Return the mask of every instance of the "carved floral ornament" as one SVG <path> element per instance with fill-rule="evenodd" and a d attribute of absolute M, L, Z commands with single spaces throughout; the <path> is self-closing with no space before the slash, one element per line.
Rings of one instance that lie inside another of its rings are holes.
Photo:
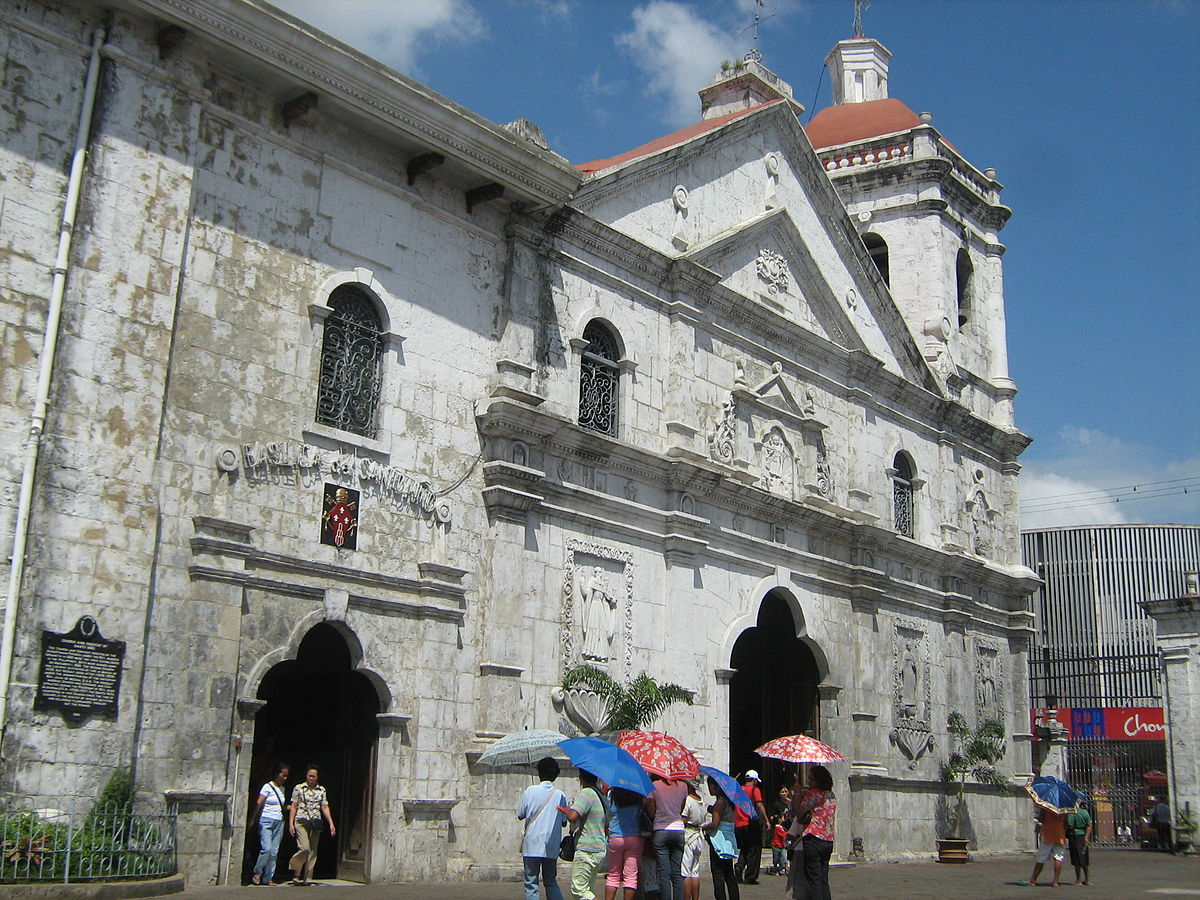
<path fill-rule="evenodd" d="M 728 464 L 733 462 L 735 450 L 735 439 L 736 405 L 734 396 L 730 394 L 722 403 L 720 412 L 708 437 L 711 457 L 716 461 Z"/>
<path fill-rule="evenodd" d="M 756 262 L 757 276 L 767 285 L 769 294 L 785 293 L 789 290 L 791 281 L 790 270 L 786 259 L 776 251 L 766 248 L 760 250 Z"/>

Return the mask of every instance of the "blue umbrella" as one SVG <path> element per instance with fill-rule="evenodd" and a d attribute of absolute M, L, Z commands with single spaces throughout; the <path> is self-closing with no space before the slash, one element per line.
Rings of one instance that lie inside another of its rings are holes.
<path fill-rule="evenodd" d="M 750 818 L 757 818 L 758 814 L 753 803 L 740 784 L 734 777 L 720 770 L 710 766 L 700 766 L 700 772 L 711 778 L 718 784 L 729 800 Z"/>
<path fill-rule="evenodd" d="M 1086 796 L 1062 780 L 1052 776 L 1035 776 L 1024 788 L 1037 805 L 1058 813 L 1067 813 L 1072 811 Z"/>
<path fill-rule="evenodd" d="M 560 741 L 558 744 L 577 768 L 586 770 L 611 787 L 622 788 L 646 797 L 653 792 L 653 785 L 647 773 L 633 756 L 616 745 L 595 737 L 579 737 Z"/>

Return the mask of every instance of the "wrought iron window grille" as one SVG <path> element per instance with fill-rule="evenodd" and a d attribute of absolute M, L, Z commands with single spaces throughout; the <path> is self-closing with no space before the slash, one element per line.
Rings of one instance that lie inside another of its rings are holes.
<path fill-rule="evenodd" d="M 592 322 L 585 328 L 583 338 L 589 342 L 581 355 L 580 379 L 579 426 L 610 436 L 616 437 L 619 408 L 618 397 L 620 372 L 618 364 L 620 353 L 614 336 L 600 324 Z"/>
<path fill-rule="evenodd" d="M 372 299 L 354 286 L 345 285 L 336 289 L 330 297 L 329 305 L 333 312 L 325 321 L 322 345 L 316 416 L 318 423 L 371 438 L 376 437 L 382 382 L 382 322 Z"/>

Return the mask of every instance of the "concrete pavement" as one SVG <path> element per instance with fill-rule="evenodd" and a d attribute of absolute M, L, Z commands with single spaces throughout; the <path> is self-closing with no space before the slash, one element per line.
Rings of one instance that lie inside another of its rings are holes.
<path fill-rule="evenodd" d="M 831 894 L 838 900 L 946 900 L 963 897 L 981 900 L 1065 895 L 1083 900 L 1142 897 L 1147 898 L 1200 897 L 1200 856 L 1179 857 L 1135 850 L 1092 850 L 1092 885 L 1087 887 L 1064 886 L 1053 893 L 1049 887 L 1022 887 L 1015 883 L 1029 877 L 1033 863 L 1031 854 L 974 860 L 966 865 L 941 865 L 933 862 L 861 864 L 831 871 Z M 523 891 L 519 883 L 463 884 L 391 884 L 361 885 L 327 882 L 315 887 L 189 887 L 181 894 L 172 895 L 187 900 L 246 900 L 252 898 L 282 900 L 299 897 L 309 900 L 523 900 Z M 742 900 L 784 900 L 784 879 L 764 875 L 760 884 L 742 886 Z M 706 870 L 701 893 L 703 900 L 713 898 L 712 885 Z M 568 898 L 567 879 L 560 868 L 559 884 Z M 1070 864 L 1064 865 L 1064 883 L 1074 879 Z"/>

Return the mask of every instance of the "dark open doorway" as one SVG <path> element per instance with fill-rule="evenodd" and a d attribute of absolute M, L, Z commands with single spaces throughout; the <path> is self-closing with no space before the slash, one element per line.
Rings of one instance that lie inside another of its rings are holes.
<path fill-rule="evenodd" d="M 787 600 L 779 591 L 771 591 L 762 601 L 755 627 L 747 630 L 738 639 L 731 654 L 731 668 L 735 671 L 730 683 L 730 768 L 735 776 L 753 768 L 760 773 L 766 807 L 770 810 L 781 786 L 792 786 L 796 766 L 758 757 L 753 750 L 771 738 L 804 732 L 819 738 L 818 691 L 820 676 L 816 660 L 810 648 L 796 636 L 797 626 Z"/>
<path fill-rule="evenodd" d="M 250 778 L 250 812 L 258 791 L 281 761 L 291 767 L 286 796 L 290 799 L 292 788 L 304 778 L 306 766 L 317 765 L 338 833 L 331 837 L 326 830 L 320 842 L 314 877 L 366 882 L 372 811 L 371 799 L 378 728 L 376 716 L 380 709 L 378 693 L 364 674 L 353 671 L 350 651 L 343 636 L 331 625 L 317 624 L 302 640 L 296 658 L 272 666 L 259 687 L 258 698 L 267 702 L 257 715 Z M 288 861 L 297 845 L 285 831 L 277 862 L 277 879 L 288 878 Z M 243 881 L 248 876 L 258 852 L 257 828 L 248 829 Z"/>

